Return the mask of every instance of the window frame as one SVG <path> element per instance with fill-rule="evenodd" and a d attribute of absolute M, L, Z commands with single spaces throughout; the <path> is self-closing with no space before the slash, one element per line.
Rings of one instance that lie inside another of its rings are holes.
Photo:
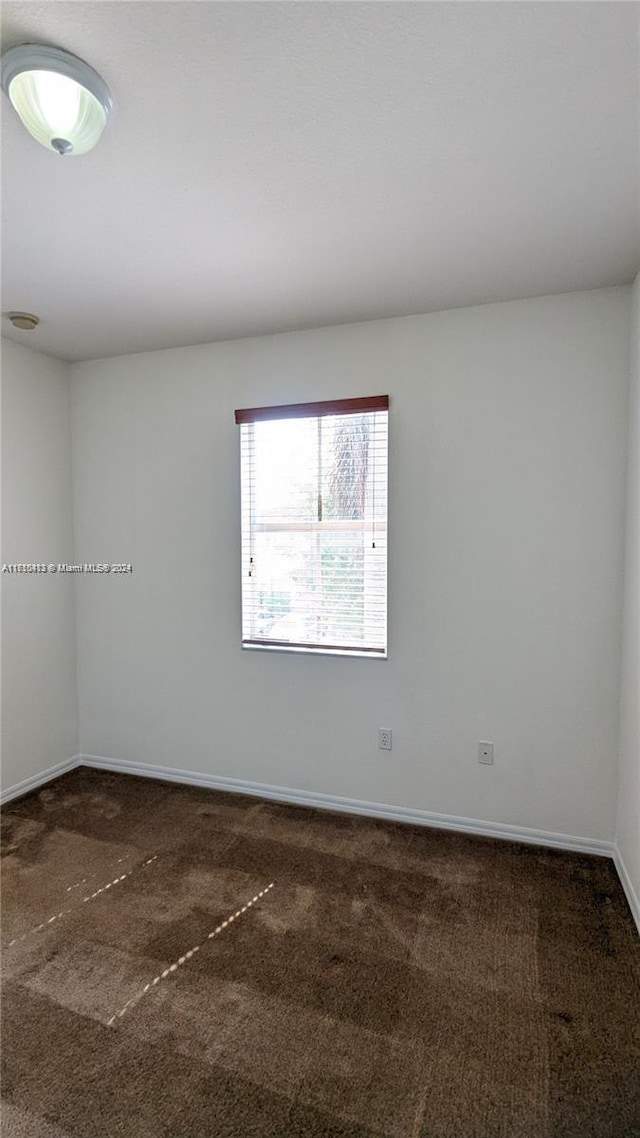
<path fill-rule="evenodd" d="M 288 532 L 318 532 L 344 529 L 352 532 L 385 529 L 384 584 L 380 594 L 384 601 L 384 645 L 380 647 L 365 645 L 338 645 L 255 637 L 247 638 L 242 633 L 241 646 L 243 650 L 386 660 L 388 656 L 388 476 L 389 446 L 387 425 L 385 441 L 386 447 L 384 458 L 385 486 L 385 521 L 376 520 L 373 514 L 368 517 L 305 521 L 301 520 L 288 523 L 258 522 L 253 532 Z M 376 396 L 239 409 L 235 410 L 235 423 L 242 427 L 262 422 L 287 419 L 358 415 L 389 411 L 389 396 Z M 240 507 L 241 517 L 241 617 L 243 630 L 245 626 L 246 587 L 244 578 L 245 532 L 252 528 L 253 516 L 251 512 L 248 522 L 245 516 L 246 502 L 243 482 Z M 253 468 L 246 470 L 241 450 L 241 478 L 254 473 Z M 249 501 L 253 502 L 253 489 L 249 490 Z"/>

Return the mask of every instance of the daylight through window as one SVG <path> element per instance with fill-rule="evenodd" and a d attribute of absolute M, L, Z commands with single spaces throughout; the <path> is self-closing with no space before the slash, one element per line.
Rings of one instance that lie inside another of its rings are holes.
<path fill-rule="evenodd" d="M 242 646 L 387 656 L 387 514 L 388 396 L 235 411 L 241 432 L 242 520 Z"/>

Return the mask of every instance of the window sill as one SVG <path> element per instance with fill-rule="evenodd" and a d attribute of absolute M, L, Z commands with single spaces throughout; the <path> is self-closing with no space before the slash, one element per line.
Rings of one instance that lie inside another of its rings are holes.
<path fill-rule="evenodd" d="M 322 648 L 263 644 L 241 643 L 242 650 L 273 653 L 279 653 L 356 658 L 372 660 L 388 660 L 387 652 L 360 651 L 355 649 Z"/>

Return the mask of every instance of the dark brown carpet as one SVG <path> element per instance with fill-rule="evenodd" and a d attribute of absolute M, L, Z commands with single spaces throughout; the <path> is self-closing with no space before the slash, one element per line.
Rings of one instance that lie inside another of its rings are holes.
<path fill-rule="evenodd" d="M 638 938 L 612 863 L 603 859 L 316 811 L 81 768 L 7 807 L 3 813 L 3 1138 L 252 1138 L 256 1136 L 330 1138 L 624 1138 L 640 1135 Z"/>

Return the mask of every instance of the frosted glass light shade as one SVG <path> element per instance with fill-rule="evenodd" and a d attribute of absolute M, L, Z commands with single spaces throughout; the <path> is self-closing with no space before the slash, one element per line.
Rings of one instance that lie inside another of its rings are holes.
<path fill-rule="evenodd" d="M 2 86 L 26 129 L 41 145 L 62 155 L 80 156 L 94 147 L 107 124 L 113 104 L 108 88 L 100 76 L 86 63 L 61 49 L 39 45 L 21 45 L 7 51 L 2 57 Z"/>

